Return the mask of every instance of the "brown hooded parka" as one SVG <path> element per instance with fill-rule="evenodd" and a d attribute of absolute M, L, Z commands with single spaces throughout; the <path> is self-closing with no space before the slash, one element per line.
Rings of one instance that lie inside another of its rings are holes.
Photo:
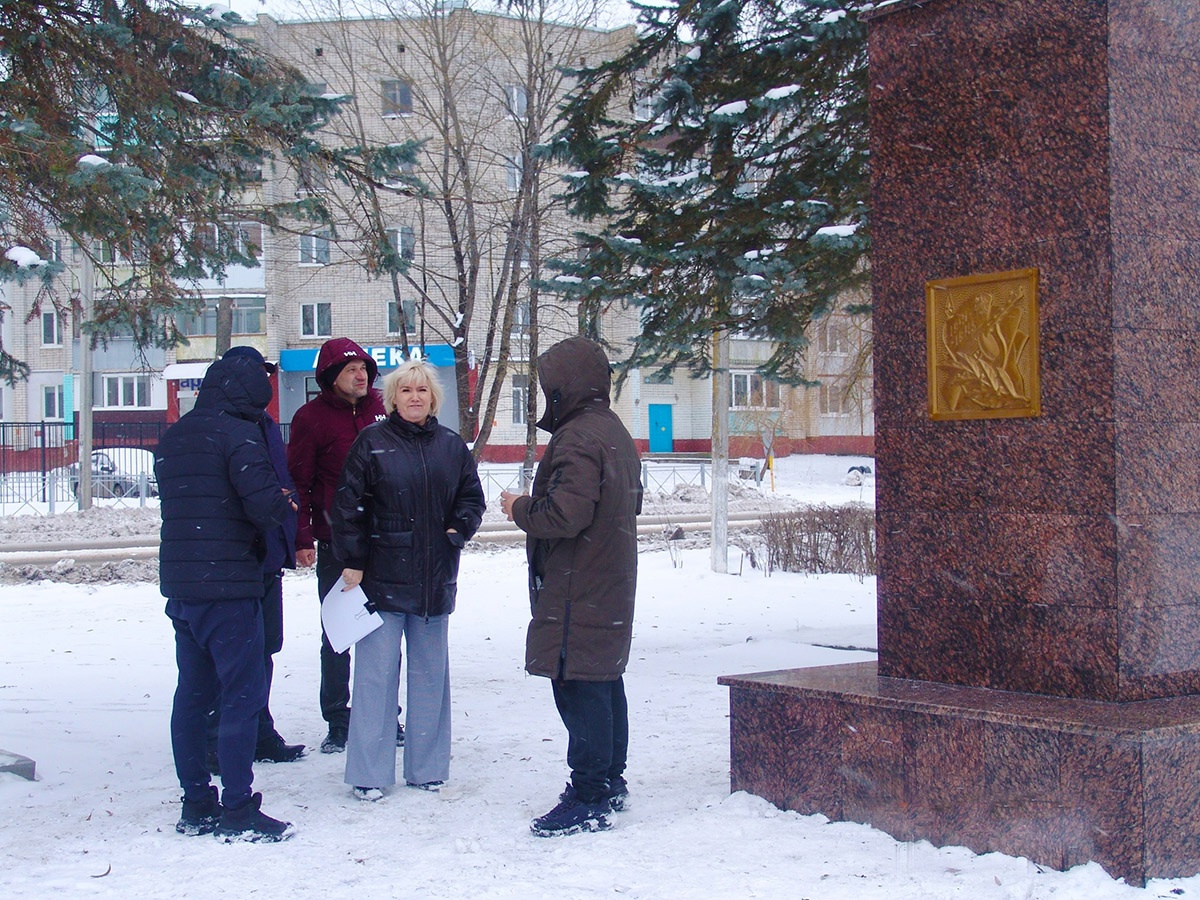
<path fill-rule="evenodd" d="M 513 505 L 514 522 L 527 533 L 532 619 L 527 634 L 526 669 L 530 674 L 570 680 L 605 681 L 618 679 L 626 668 L 631 643 L 637 568 L 636 516 L 641 512 L 642 494 L 638 453 L 629 433 L 609 405 L 610 369 L 602 349 L 591 341 L 578 336 L 556 344 L 537 359 L 538 374 L 547 406 L 538 426 L 552 435 L 536 474 L 530 496 L 518 498 Z"/>

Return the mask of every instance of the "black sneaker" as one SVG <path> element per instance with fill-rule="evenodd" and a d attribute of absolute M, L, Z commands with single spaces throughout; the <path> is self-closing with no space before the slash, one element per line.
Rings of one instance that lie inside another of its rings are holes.
<path fill-rule="evenodd" d="M 615 812 L 624 811 L 627 807 L 629 795 L 628 786 L 625 779 L 621 776 L 616 776 L 609 781 L 608 803 L 611 809 Z"/>
<path fill-rule="evenodd" d="M 262 793 L 254 793 L 249 802 L 243 806 L 235 809 L 223 808 L 220 820 L 214 831 L 217 838 L 227 843 L 235 841 L 256 842 L 276 842 L 288 839 L 293 835 L 294 829 L 290 823 L 277 820 L 261 812 Z"/>
<path fill-rule="evenodd" d="M 222 815 L 222 811 L 218 797 L 218 789 L 214 786 L 210 786 L 210 791 L 203 800 L 193 802 L 183 798 L 183 806 L 181 818 L 176 825 L 176 831 L 187 836 L 194 836 L 212 833 L 216 828 Z"/>
<path fill-rule="evenodd" d="M 530 827 L 533 834 L 542 837 L 564 836 L 581 832 L 601 831 L 610 829 L 612 825 L 608 818 L 611 808 L 607 797 L 595 802 L 585 802 L 579 798 L 573 785 L 567 783 L 566 788 L 559 798 L 559 803 L 550 811 L 544 815 L 533 820 Z"/>
<path fill-rule="evenodd" d="M 397 724 L 396 745 L 398 747 L 403 747 L 405 743 L 405 733 L 403 724 L 398 722 Z"/>
<path fill-rule="evenodd" d="M 285 763 L 297 760 L 304 755 L 305 744 L 288 745 L 278 733 L 274 733 L 271 738 L 257 745 L 254 758 L 256 762 L 262 762 Z"/>
<path fill-rule="evenodd" d="M 334 753 L 340 753 L 345 751 L 348 734 L 348 728 L 341 726 L 331 726 L 327 736 L 322 743 L 320 747 L 320 751 L 327 754 Z"/>

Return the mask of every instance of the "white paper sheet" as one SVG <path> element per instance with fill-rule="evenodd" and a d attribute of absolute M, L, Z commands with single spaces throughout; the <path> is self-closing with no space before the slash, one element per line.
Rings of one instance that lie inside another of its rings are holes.
<path fill-rule="evenodd" d="M 379 613 L 369 612 L 365 605 L 369 601 L 361 588 L 357 586 L 344 592 L 345 582 L 340 576 L 323 601 L 321 607 L 321 620 L 332 648 L 339 653 L 346 651 L 353 644 L 382 625 L 383 621 Z"/>

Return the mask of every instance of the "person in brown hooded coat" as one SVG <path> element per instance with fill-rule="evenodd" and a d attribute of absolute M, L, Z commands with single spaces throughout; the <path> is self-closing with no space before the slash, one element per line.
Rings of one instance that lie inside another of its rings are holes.
<path fill-rule="evenodd" d="M 628 744 L 628 716 L 623 680 L 631 644 L 637 569 L 636 517 L 641 510 L 640 462 L 632 438 L 610 406 L 610 366 L 600 345 L 576 336 L 554 345 L 537 360 L 538 376 L 547 406 L 537 426 L 552 434 L 528 496 L 502 493 L 502 509 L 526 534 L 532 616 L 527 635 L 526 671 L 552 679 L 555 702 L 569 735 L 567 760 L 572 776 L 556 807 L 530 825 L 535 834 L 546 836 L 609 828 L 609 812 L 623 808 L 628 794 L 624 774 Z"/>

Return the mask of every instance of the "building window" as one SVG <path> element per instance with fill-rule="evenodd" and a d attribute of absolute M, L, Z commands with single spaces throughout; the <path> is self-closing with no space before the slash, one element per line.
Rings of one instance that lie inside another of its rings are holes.
<path fill-rule="evenodd" d="M 513 335 L 523 335 L 528 334 L 531 322 L 531 310 L 529 301 L 520 301 L 515 305 L 512 326 L 512 331 Z"/>
<path fill-rule="evenodd" d="M 62 385 L 47 385 L 42 388 L 43 408 L 43 420 L 64 420 L 64 390 Z"/>
<path fill-rule="evenodd" d="M 760 374 L 749 372 L 731 372 L 731 407 L 737 409 L 775 409 L 781 406 L 779 384 L 765 379 Z"/>
<path fill-rule="evenodd" d="M 43 347 L 56 347 L 62 345 L 62 336 L 61 321 L 56 310 L 42 311 L 41 318 L 41 342 Z"/>
<path fill-rule="evenodd" d="M 311 162 L 301 162 L 297 174 L 297 196 L 302 196 L 329 192 L 329 180 L 328 173 L 318 166 Z"/>
<path fill-rule="evenodd" d="M 842 355 L 849 353 L 849 343 L 848 322 L 844 319 L 827 319 L 822 322 L 818 335 L 818 348 L 820 353 Z"/>
<path fill-rule="evenodd" d="M 262 255 L 263 243 L 262 227 L 260 223 L 245 222 L 237 224 L 236 229 L 237 250 L 244 256 L 257 259 Z"/>
<path fill-rule="evenodd" d="M 819 407 L 821 415 L 830 415 L 843 416 L 851 414 L 848 392 L 839 385 L 822 383 L 818 387 L 819 397 Z"/>
<path fill-rule="evenodd" d="M 527 425 L 528 400 L 529 392 L 529 379 L 527 375 L 515 374 L 511 376 L 512 420 L 513 425 Z"/>
<path fill-rule="evenodd" d="M 240 297 L 233 301 L 232 316 L 232 333 L 236 335 L 265 333 L 266 329 L 265 321 L 266 305 L 265 297 Z M 217 328 L 217 312 L 219 300 L 215 298 L 206 299 L 204 310 L 198 314 L 181 317 L 181 329 L 186 336 L 215 336 Z"/>
<path fill-rule="evenodd" d="M 525 120 L 528 113 L 528 93 L 525 85 L 505 85 L 505 105 L 508 115 L 515 119 Z"/>
<path fill-rule="evenodd" d="M 381 84 L 382 116 L 389 117 L 411 115 L 413 110 L 411 85 L 407 81 L 399 80 L 383 80 Z"/>
<path fill-rule="evenodd" d="M 389 229 L 387 233 L 389 242 L 392 248 L 402 260 L 411 261 L 415 255 L 415 233 L 413 228 L 409 226 L 401 226 L 397 228 Z"/>
<path fill-rule="evenodd" d="M 529 248 L 525 243 L 518 243 L 515 248 L 515 261 L 518 267 L 524 269 L 528 269 L 531 265 Z"/>
<path fill-rule="evenodd" d="M 634 86 L 634 96 L 632 106 L 632 110 L 635 121 L 642 122 L 654 121 L 656 117 L 655 110 L 660 95 L 651 83 L 643 79 L 636 79 Z M 664 121 L 663 116 L 658 116 L 659 121 Z"/>
<path fill-rule="evenodd" d="M 299 264 L 304 265 L 328 265 L 330 261 L 330 241 L 327 232 L 323 231 L 299 236 Z"/>
<path fill-rule="evenodd" d="M 92 124 L 93 130 L 93 148 L 100 152 L 113 150 L 113 144 L 119 124 L 119 118 L 116 107 L 112 100 L 106 87 L 98 86 L 92 98 L 94 117 Z"/>
<path fill-rule="evenodd" d="M 96 261 L 101 264 L 108 265 L 115 264 L 117 260 L 117 254 L 114 246 L 111 242 L 98 240 L 93 243 L 93 253 Z"/>
<path fill-rule="evenodd" d="M 124 374 L 120 375 L 102 375 L 100 406 L 108 408 L 147 408 L 151 406 L 150 376 L 144 375 Z"/>
<path fill-rule="evenodd" d="M 505 162 L 506 186 L 508 190 L 514 192 L 519 190 L 521 186 L 524 162 L 522 153 L 518 153 L 515 157 L 506 157 Z"/>
<path fill-rule="evenodd" d="M 331 304 L 326 302 L 301 303 L 301 336 L 307 338 L 326 338 L 332 336 L 331 313 Z"/>
<path fill-rule="evenodd" d="M 416 334 L 416 302 L 412 300 L 405 300 L 398 302 L 390 299 L 387 303 L 387 335 L 401 335 L 401 321 L 400 312 L 403 311 L 405 325 L 409 334 Z"/>
<path fill-rule="evenodd" d="M 305 395 L 305 402 L 311 401 L 317 397 L 322 393 L 322 389 L 315 376 L 306 376 L 304 381 Z"/>

